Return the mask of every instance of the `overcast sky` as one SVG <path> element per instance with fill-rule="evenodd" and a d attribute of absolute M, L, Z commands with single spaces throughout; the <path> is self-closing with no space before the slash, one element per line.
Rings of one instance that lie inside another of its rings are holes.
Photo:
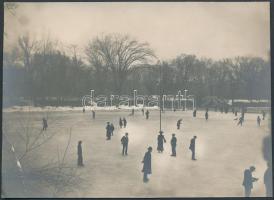
<path fill-rule="evenodd" d="M 171 59 L 182 53 L 190 54 L 194 54 L 200 57 L 206 57 L 216 59 L 227 57 L 242 56 L 259 56 L 264 58 L 268 57 L 270 46 L 270 33 L 269 2 L 227 3 L 212 3 L 208 2 L 202 3 L 195 2 L 161 3 L 151 2 L 147 3 L 141 2 L 127 3 L 115 2 L 101 2 L 93 3 L 17 3 L 18 7 L 16 12 L 16 16 L 11 15 L 5 11 L 5 30 L 8 35 L 5 39 L 5 48 L 16 42 L 16 37 L 27 32 L 37 38 L 50 34 L 51 37 L 59 40 L 66 44 L 76 44 L 83 47 L 94 37 L 103 33 L 117 33 L 128 34 L 142 42 L 148 42 L 159 58 L 164 59 Z"/>

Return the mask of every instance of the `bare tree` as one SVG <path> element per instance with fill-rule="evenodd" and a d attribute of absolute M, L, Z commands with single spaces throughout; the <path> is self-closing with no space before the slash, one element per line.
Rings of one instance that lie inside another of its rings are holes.
<path fill-rule="evenodd" d="M 145 62 L 150 58 L 155 57 L 154 53 L 149 47 L 149 43 L 139 43 L 137 40 L 131 39 L 128 35 L 110 34 L 109 35 L 98 37 L 91 41 L 86 48 L 86 54 L 90 63 L 95 69 L 97 71 L 104 69 L 111 72 L 116 92 L 121 93 L 123 85 L 129 74 L 134 67 Z"/>

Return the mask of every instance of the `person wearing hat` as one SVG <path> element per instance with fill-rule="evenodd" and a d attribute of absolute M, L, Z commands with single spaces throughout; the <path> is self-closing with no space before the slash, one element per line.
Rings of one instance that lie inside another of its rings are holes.
<path fill-rule="evenodd" d="M 176 149 L 177 137 L 176 139 L 174 132 L 172 135 L 171 144 L 172 152 L 171 156 L 176 156 Z"/>
<path fill-rule="evenodd" d="M 160 135 L 159 133 L 157 140 L 158 141 L 157 148 L 158 153 L 162 153 L 164 149 L 163 144 L 164 143 L 166 143 L 166 140 L 163 134 L 163 131 L 159 131 Z"/>
<path fill-rule="evenodd" d="M 148 182 L 149 180 L 147 176 L 152 173 L 151 166 L 151 157 L 152 147 L 148 147 L 148 151 L 146 152 L 142 162 L 143 164 L 143 170 L 142 168 L 143 176 L 143 180 L 144 182 Z"/>
<path fill-rule="evenodd" d="M 79 167 L 83 167 L 84 166 L 83 162 L 82 149 L 82 141 L 78 141 L 77 153 L 78 155 L 77 163 Z"/>
<path fill-rule="evenodd" d="M 255 168 L 256 167 L 252 166 L 248 169 L 245 169 L 244 173 L 244 177 L 242 185 L 244 186 L 245 192 L 245 197 L 250 197 L 251 191 L 253 187 L 253 182 L 258 181 L 258 178 L 254 178 L 252 175 L 252 174 L 255 170 Z"/>
<path fill-rule="evenodd" d="M 195 136 L 191 139 L 189 148 L 192 152 L 192 160 L 196 160 L 195 155 L 195 143 L 197 136 Z"/>
<path fill-rule="evenodd" d="M 129 139 L 128 138 L 128 133 L 125 133 L 125 137 L 124 135 L 121 139 L 121 144 L 123 145 L 122 154 L 123 155 L 127 155 L 128 143 Z"/>
<path fill-rule="evenodd" d="M 110 122 L 107 122 L 106 130 L 106 134 L 107 140 L 110 140 L 111 138 L 111 127 Z"/>

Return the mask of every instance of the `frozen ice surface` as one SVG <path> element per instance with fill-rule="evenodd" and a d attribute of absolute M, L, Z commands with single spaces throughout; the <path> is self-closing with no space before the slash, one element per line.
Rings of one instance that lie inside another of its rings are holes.
<path fill-rule="evenodd" d="M 257 166 L 253 176 L 259 177 L 259 181 L 254 183 L 254 187 L 252 191 L 252 196 L 265 196 L 265 192 L 263 180 L 263 175 L 267 165 L 262 153 L 263 138 L 269 135 L 268 120 L 262 120 L 262 126 L 258 127 L 256 122 L 257 114 L 246 114 L 243 126 L 237 126 L 232 113 L 224 114 L 209 111 L 209 121 L 204 120 L 204 111 L 198 111 L 196 119 L 192 117 L 192 112 L 175 111 L 177 112 L 167 111 L 162 114 L 162 129 L 167 140 L 164 146 L 164 151 L 161 155 L 157 151 L 157 137 L 159 129 L 159 110 L 150 111 L 150 117 L 147 121 L 140 111 L 136 111 L 134 116 L 129 116 L 131 112 L 118 110 L 108 111 L 96 111 L 96 120 L 92 120 L 92 112 L 88 110 L 84 113 L 80 111 L 70 112 L 48 112 L 48 133 L 55 131 L 59 133 L 39 151 L 42 152 L 39 158 L 44 159 L 56 156 L 56 148 L 64 149 L 68 135 L 68 129 L 72 127 L 72 140 L 67 161 L 76 165 L 77 161 L 77 142 L 82 139 L 83 155 L 85 167 L 78 169 L 85 180 L 82 189 L 69 192 L 60 192 L 59 197 L 214 197 L 233 196 L 240 197 L 244 194 L 242 183 L 244 170 L 252 165 Z M 152 174 L 148 183 L 142 183 L 142 160 L 148 146 L 153 146 L 152 159 Z M 120 140 L 125 133 L 129 132 L 129 143 L 128 156 L 121 156 L 122 148 Z M 197 161 L 191 161 L 191 153 L 188 149 L 191 137 L 197 135 L 196 148 Z M 115 128 L 114 135 L 110 141 L 106 141 L 105 127 L 107 121 L 114 123 Z M 172 133 L 176 133 L 177 141 L 177 157 L 170 157 L 171 151 L 170 141 Z M 32 112 L 34 126 L 38 129 L 42 125 L 41 118 L 47 114 L 43 112 Z M 36 186 L 34 193 L 29 193 L 31 197 L 45 197 L 50 196 L 42 185 L 40 187 Z M 15 121 L 25 116 L 27 112 L 4 113 L 5 117 Z M 128 127 L 119 129 L 118 125 L 119 117 L 127 117 Z M 15 135 L 9 135 L 16 147 L 20 142 Z M 180 131 L 176 129 L 176 123 L 179 118 L 183 119 Z"/>

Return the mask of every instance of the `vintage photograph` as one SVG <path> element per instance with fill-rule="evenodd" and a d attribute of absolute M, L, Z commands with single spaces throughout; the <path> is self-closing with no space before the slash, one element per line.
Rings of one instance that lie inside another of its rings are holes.
<path fill-rule="evenodd" d="M 270 2 L 4 2 L 3 60 L 2 148 L 2 198 L 48 198 L 151 197 L 272 197 L 271 89 Z"/>

